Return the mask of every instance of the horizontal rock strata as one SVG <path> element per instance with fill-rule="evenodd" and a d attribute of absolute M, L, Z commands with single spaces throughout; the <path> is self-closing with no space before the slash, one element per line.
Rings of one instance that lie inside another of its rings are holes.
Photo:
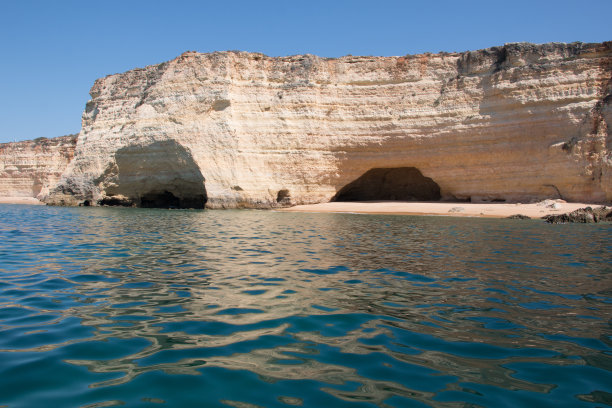
<path fill-rule="evenodd" d="M 570 201 L 612 202 L 612 161 L 610 129 L 612 122 L 612 42 L 597 44 L 511 44 L 478 51 L 390 57 L 346 57 L 331 59 L 308 55 L 274 58 L 246 52 L 186 53 L 171 61 L 101 78 L 94 83 L 83 117 L 75 154 L 60 183 L 44 198 L 50 204 L 109 203 L 144 206 L 231 208 L 236 207 L 270 207 L 329 201 L 341 190 L 373 169 L 413 169 L 438 190 L 442 199 L 474 201 L 523 201 L 560 198 Z M 392 192 L 384 191 L 383 197 L 393 197 Z"/>
<path fill-rule="evenodd" d="M 0 197 L 29 197 L 40 198 L 48 195 L 50 189 L 55 187 L 62 174 L 73 157 L 76 144 L 77 135 L 69 135 L 50 139 L 40 138 L 35 140 L 0 144 Z"/>

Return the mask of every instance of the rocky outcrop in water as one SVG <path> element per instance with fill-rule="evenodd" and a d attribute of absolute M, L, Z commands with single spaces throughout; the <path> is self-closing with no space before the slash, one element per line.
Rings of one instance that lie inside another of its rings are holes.
<path fill-rule="evenodd" d="M 29 197 L 40 198 L 47 195 L 50 189 L 54 188 L 74 154 L 77 135 L 70 135 L 49 139 L 42 137 L 35 140 L 0 144 L 0 197 Z"/>
<path fill-rule="evenodd" d="M 527 220 L 532 218 L 526 215 L 520 214 L 514 214 L 516 215 L 512 215 L 505 218 L 510 219 Z"/>
<path fill-rule="evenodd" d="M 544 216 L 543 219 L 548 223 L 556 224 L 565 223 L 596 223 L 605 221 L 612 222 L 612 209 L 604 206 L 593 209 L 589 207 L 582 208 L 566 214 L 550 215 Z"/>
<path fill-rule="evenodd" d="M 50 204 L 109 203 L 142 206 L 270 207 L 325 202 L 374 169 L 390 169 L 401 178 L 391 182 L 365 183 L 354 199 L 393 197 L 392 186 L 413 184 L 408 174 L 397 169 L 414 168 L 443 199 L 470 201 L 529 201 L 547 198 L 603 203 L 612 201 L 612 161 L 610 129 L 612 122 L 612 42 L 597 44 L 511 44 L 478 51 L 386 57 L 346 57 L 331 59 L 308 55 L 274 58 L 246 52 L 186 53 L 171 61 L 101 78 L 92 86 L 74 156 L 61 181 L 44 199 Z M 404 197 L 417 197 L 420 193 L 406 186 Z"/>

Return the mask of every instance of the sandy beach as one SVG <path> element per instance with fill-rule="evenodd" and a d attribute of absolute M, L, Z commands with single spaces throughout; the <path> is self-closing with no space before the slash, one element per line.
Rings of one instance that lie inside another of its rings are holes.
<path fill-rule="evenodd" d="M 528 204 L 518 203 L 473 203 L 451 202 L 409 202 L 387 201 L 355 202 L 334 202 L 306 205 L 300 205 L 282 209 L 278 211 L 291 212 L 347 213 L 378 214 L 417 215 L 432 215 L 466 217 L 479 217 L 504 218 L 519 214 L 534 218 L 539 218 L 551 214 L 563 214 L 589 206 L 596 208 L 602 204 L 576 203 L 568 203 L 561 200 L 546 200 L 541 202 Z M 46 205 L 46 204 L 32 197 L 0 197 L 0 204 Z"/>
<path fill-rule="evenodd" d="M 40 205 L 44 205 L 46 204 L 32 197 L 0 197 L 0 204 L 19 204 Z"/>
<path fill-rule="evenodd" d="M 546 200 L 541 202 L 528 204 L 518 203 L 472 203 L 450 202 L 404 202 L 388 201 L 366 202 L 335 202 L 307 205 L 300 205 L 284 209 L 280 211 L 297 212 L 348 213 L 383 214 L 430 215 L 469 217 L 505 218 L 513 215 L 520 214 L 535 218 L 539 218 L 551 214 L 563 214 L 588 206 L 600 208 L 601 204 L 576 203 L 568 203 L 561 200 Z"/>

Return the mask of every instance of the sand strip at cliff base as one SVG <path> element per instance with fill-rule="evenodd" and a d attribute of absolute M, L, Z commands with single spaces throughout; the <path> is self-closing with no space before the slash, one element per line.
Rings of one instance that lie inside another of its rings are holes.
<path fill-rule="evenodd" d="M 350 213 L 378 214 L 435 215 L 467 217 L 480 217 L 503 218 L 519 214 L 528 216 L 532 218 L 540 218 L 546 215 L 568 213 L 580 208 L 590 206 L 594 208 L 602 206 L 599 204 L 577 203 L 567 203 L 560 200 L 547 200 L 542 202 L 529 204 L 515 203 L 472 203 L 450 202 L 401 202 L 391 201 L 369 202 L 335 202 L 307 205 L 300 205 L 283 209 L 281 211 L 294 212 Z"/>
<path fill-rule="evenodd" d="M 42 202 L 33 197 L 0 197 L 0 204 L 17 204 L 40 205 L 44 205 L 46 204 Z"/>

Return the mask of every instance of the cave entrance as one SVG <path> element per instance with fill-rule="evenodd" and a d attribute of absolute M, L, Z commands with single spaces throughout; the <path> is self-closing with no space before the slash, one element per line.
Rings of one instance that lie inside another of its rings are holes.
<path fill-rule="evenodd" d="M 140 197 L 140 207 L 145 208 L 180 208 L 180 199 L 170 192 L 165 190 L 163 193 L 149 193 L 144 195 Z"/>
<path fill-rule="evenodd" d="M 385 200 L 408 201 L 436 201 L 441 199 L 440 186 L 430 178 L 424 176 L 416 167 L 399 167 L 397 168 L 375 168 L 371 169 L 355 180 L 345 186 L 338 191 L 331 201 L 370 201 Z"/>
<path fill-rule="evenodd" d="M 127 205 L 146 208 L 184 208 L 203 209 L 207 201 L 207 194 L 203 177 L 197 164 L 188 150 L 174 140 L 156 142 L 142 146 L 127 146 L 116 151 L 115 158 L 115 166 L 109 169 L 106 190 L 106 197 L 99 202 L 103 205 Z"/>

